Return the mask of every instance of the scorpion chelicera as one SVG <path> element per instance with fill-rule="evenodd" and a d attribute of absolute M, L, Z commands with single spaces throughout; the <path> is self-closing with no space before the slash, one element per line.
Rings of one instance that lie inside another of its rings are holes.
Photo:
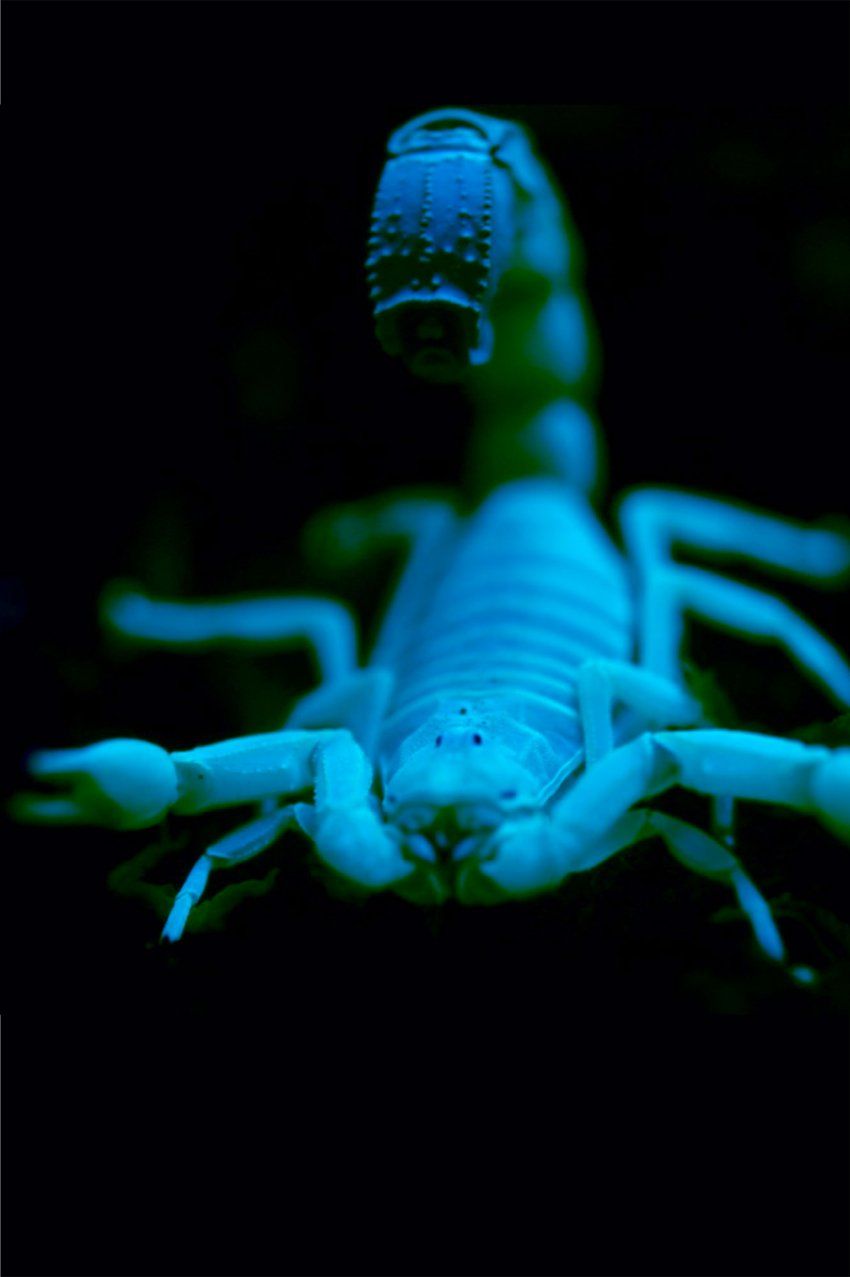
<path fill-rule="evenodd" d="M 321 684 L 296 704 L 282 730 L 173 752 L 132 738 L 37 753 L 28 761 L 32 775 L 66 790 L 18 795 L 18 817 L 48 823 L 82 822 L 132 830 L 214 808 L 257 803 L 253 819 L 206 848 L 175 897 L 162 934 L 177 941 L 213 869 L 236 865 L 265 850 L 291 825 L 302 828 L 327 866 L 368 891 L 392 890 L 412 902 L 488 903 L 550 890 L 641 840 L 658 836 L 685 868 L 730 885 L 766 957 L 784 963 L 785 949 L 768 905 L 733 851 L 732 816 L 735 799 L 775 803 L 813 814 L 841 838 L 850 841 L 850 751 L 714 726 L 682 677 L 680 650 L 685 613 L 759 640 L 776 642 L 841 706 L 850 705 L 850 667 L 828 640 L 779 598 L 672 559 L 672 545 L 736 556 L 810 580 L 837 581 L 850 567 L 850 541 L 827 527 L 804 527 L 720 500 L 657 488 L 632 491 L 618 507 L 625 555 L 613 543 L 591 507 L 601 457 L 591 409 L 594 335 L 581 290 L 578 243 L 564 204 L 522 127 L 465 110 L 440 110 L 416 118 L 393 134 L 374 207 L 368 264 L 378 339 L 419 377 L 466 382 L 478 415 L 470 455 L 475 509 L 411 493 L 345 507 L 319 519 L 320 540 L 337 560 L 366 555 L 387 541 L 407 541 L 410 555 L 367 665 L 358 666 L 355 623 L 346 607 L 326 598 L 284 597 L 197 603 L 166 602 L 127 588 L 106 592 L 103 610 L 108 627 L 138 642 L 176 647 L 305 642 L 315 651 Z M 712 834 L 646 804 L 673 785 L 711 796 Z"/>

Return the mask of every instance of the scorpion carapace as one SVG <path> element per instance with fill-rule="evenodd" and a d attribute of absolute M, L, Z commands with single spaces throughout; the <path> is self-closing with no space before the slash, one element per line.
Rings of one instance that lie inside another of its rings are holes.
<path fill-rule="evenodd" d="M 473 506 L 404 494 L 348 506 L 323 518 L 324 545 L 364 557 L 386 542 L 404 541 L 409 558 L 368 661 L 359 665 L 354 619 L 341 603 L 306 595 L 194 604 L 152 600 L 140 590 L 111 590 L 102 603 L 106 626 L 135 642 L 176 648 L 304 642 L 315 652 L 320 684 L 293 707 L 282 730 L 169 753 L 151 743 L 129 739 L 39 753 L 30 760 L 31 773 L 66 790 L 19 795 L 15 805 L 21 819 L 141 828 L 176 814 L 255 803 L 254 818 L 205 849 L 171 904 L 162 935 L 172 942 L 204 915 L 194 910 L 211 872 L 257 856 L 294 824 L 308 834 L 325 865 L 366 890 L 390 889 L 414 902 L 492 902 L 548 890 L 643 839 L 658 836 L 683 866 L 730 885 L 766 957 L 784 963 L 785 949 L 769 908 L 733 849 L 732 812 L 736 798 L 774 803 L 810 813 L 850 842 L 850 751 L 714 727 L 681 676 L 682 621 L 687 613 L 747 636 L 775 642 L 839 705 L 850 706 L 850 668 L 834 646 L 779 598 L 671 559 L 671 544 L 743 558 L 814 582 L 841 579 L 850 567 L 850 543 L 841 535 L 710 498 L 658 489 L 635 490 L 619 504 L 622 549 L 612 540 L 589 503 L 598 476 L 599 446 L 592 414 L 593 337 L 580 283 L 576 237 L 562 201 L 521 126 L 454 108 L 419 117 L 394 133 L 376 201 L 369 258 L 378 335 L 387 352 L 402 355 L 415 373 L 436 379 L 465 378 L 475 409 L 469 493 Z M 653 809 L 648 800 L 677 784 L 713 799 L 711 833 Z"/>

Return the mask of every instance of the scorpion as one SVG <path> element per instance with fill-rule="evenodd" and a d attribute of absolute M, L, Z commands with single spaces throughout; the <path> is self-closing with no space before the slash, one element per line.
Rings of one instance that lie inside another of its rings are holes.
<path fill-rule="evenodd" d="M 812 814 L 839 838 L 850 841 L 850 751 L 716 726 L 683 677 L 682 648 L 686 613 L 749 638 L 777 643 L 838 706 L 850 706 L 850 666 L 826 637 L 778 597 L 673 558 L 673 545 L 747 560 L 812 582 L 839 582 L 850 568 L 850 540 L 828 526 L 805 526 L 719 499 L 656 487 L 632 490 L 618 503 L 621 550 L 594 511 L 602 454 L 593 414 L 594 332 L 582 290 L 579 242 L 564 201 L 523 126 L 462 108 L 417 116 L 392 134 L 375 201 L 367 261 L 377 338 L 388 355 L 402 358 L 415 377 L 466 385 L 477 415 L 470 451 L 471 505 L 414 492 L 358 502 L 322 515 L 314 525 L 328 554 L 350 562 L 401 541 L 408 555 L 369 659 L 358 664 L 356 623 L 346 605 L 307 595 L 187 603 L 150 598 L 140 588 L 113 588 L 104 595 L 103 617 L 110 629 L 138 643 L 172 648 L 308 644 L 318 665 L 319 685 L 297 701 L 281 729 L 171 752 L 145 740 L 121 739 L 37 752 L 27 761 L 31 775 L 55 788 L 16 795 L 13 811 L 23 821 L 142 829 L 176 815 L 254 804 L 252 818 L 205 848 L 174 898 L 161 938 L 177 942 L 213 871 L 239 865 L 269 848 L 288 828 L 301 828 L 326 866 L 367 893 L 389 890 L 416 904 L 488 904 L 552 890 L 641 841 L 658 837 L 681 866 L 731 888 L 763 955 L 804 983 L 816 977 L 807 967 L 791 967 L 770 907 L 736 854 L 733 821 L 736 800 L 777 804 Z M 650 801 L 676 785 L 710 798 L 711 832 L 653 808 Z"/>

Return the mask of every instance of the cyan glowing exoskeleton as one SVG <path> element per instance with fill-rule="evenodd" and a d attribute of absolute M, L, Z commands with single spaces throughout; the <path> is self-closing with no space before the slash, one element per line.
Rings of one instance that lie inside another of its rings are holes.
<path fill-rule="evenodd" d="M 387 353 L 401 356 L 415 373 L 431 380 L 466 380 L 478 418 L 469 455 L 469 488 L 474 495 L 486 493 L 499 483 L 525 473 L 568 473 L 570 484 L 590 491 L 597 481 L 600 460 L 595 431 L 587 411 L 596 383 L 595 335 L 581 287 L 581 247 L 565 206 L 521 126 L 459 110 L 434 112 L 412 120 L 389 138 L 388 157 L 375 200 L 367 263 L 378 338 Z"/>
<path fill-rule="evenodd" d="M 133 590 L 106 594 L 105 623 L 136 642 L 174 647 L 305 642 L 316 655 L 320 685 L 296 704 L 282 730 L 175 752 L 130 739 L 35 754 L 30 771 L 61 791 L 18 796 L 17 813 L 27 820 L 142 828 L 175 814 L 255 804 L 253 817 L 204 851 L 175 898 L 162 935 L 177 941 L 212 872 L 264 852 L 290 825 L 302 828 L 327 866 L 368 890 L 390 889 L 414 903 L 487 903 L 549 890 L 639 841 L 658 835 L 683 866 L 731 886 L 764 954 L 780 962 L 786 955 L 770 909 L 732 850 L 731 809 L 736 798 L 774 803 L 808 812 L 850 841 L 850 752 L 713 726 L 682 680 L 680 657 L 686 613 L 761 641 L 777 642 L 838 705 L 850 706 L 850 667 L 827 639 L 777 597 L 671 560 L 671 544 L 742 558 L 814 582 L 835 581 L 850 569 L 850 542 L 827 528 L 807 527 L 705 497 L 660 490 L 633 491 L 618 510 L 625 554 L 612 542 L 589 503 L 598 472 L 598 442 L 590 410 L 593 341 L 578 278 L 576 239 L 561 202 L 521 127 L 457 109 L 421 116 L 395 133 L 375 204 L 369 263 L 378 336 L 419 375 L 467 380 L 478 416 L 472 451 L 473 486 L 487 494 L 470 514 L 447 502 L 404 494 L 338 510 L 320 520 L 320 542 L 340 565 L 389 541 L 407 544 L 409 559 L 368 662 L 359 665 L 354 621 L 345 607 L 326 598 L 288 597 L 197 604 L 157 601 Z M 712 833 L 652 809 L 647 801 L 676 784 L 713 798 Z"/>

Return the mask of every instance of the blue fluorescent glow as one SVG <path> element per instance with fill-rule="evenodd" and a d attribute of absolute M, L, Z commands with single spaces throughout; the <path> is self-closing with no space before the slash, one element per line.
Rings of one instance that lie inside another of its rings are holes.
<path fill-rule="evenodd" d="M 130 643 L 178 650 L 237 644 L 260 650 L 298 642 L 315 655 L 318 686 L 296 705 L 280 730 L 169 752 L 149 742 L 125 739 L 36 753 L 29 771 L 53 790 L 18 795 L 13 808 L 19 819 L 53 824 L 90 823 L 130 830 L 220 807 L 248 807 L 250 818 L 205 849 L 168 907 L 163 936 L 174 943 L 196 919 L 226 911 L 223 894 L 199 905 L 212 872 L 260 855 L 290 829 L 301 829 L 329 868 L 370 892 L 391 889 L 410 901 L 487 903 L 549 890 L 642 840 L 659 836 L 677 863 L 733 890 L 763 956 L 784 964 L 786 951 L 770 908 L 734 853 L 731 829 L 734 799 L 775 803 L 810 814 L 850 842 L 850 752 L 717 727 L 684 685 L 682 669 L 686 616 L 780 647 L 836 705 L 850 707 L 850 668 L 841 652 L 780 598 L 672 558 L 673 548 L 732 557 L 815 584 L 841 580 L 850 568 L 850 544 L 844 536 L 714 498 L 658 488 L 628 494 L 619 505 L 620 541 L 612 540 L 592 505 L 602 451 L 592 407 L 595 337 L 579 274 L 580 248 L 565 205 L 522 126 L 455 109 L 428 113 L 393 134 L 375 202 L 367 263 L 377 336 L 385 351 L 428 380 L 465 382 L 474 414 L 470 492 L 482 500 L 464 517 L 449 502 L 391 496 L 326 515 L 327 553 L 342 569 L 390 541 L 407 543 L 409 559 L 371 656 L 358 654 L 356 621 L 347 608 L 331 599 L 289 596 L 200 602 L 157 600 L 126 586 L 105 592 L 103 624 Z M 676 784 L 712 798 L 717 819 L 711 834 L 652 809 L 649 801 Z M 814 972 L 799 965 L 789 969 L 797 983 L 814 982 Z"/>

